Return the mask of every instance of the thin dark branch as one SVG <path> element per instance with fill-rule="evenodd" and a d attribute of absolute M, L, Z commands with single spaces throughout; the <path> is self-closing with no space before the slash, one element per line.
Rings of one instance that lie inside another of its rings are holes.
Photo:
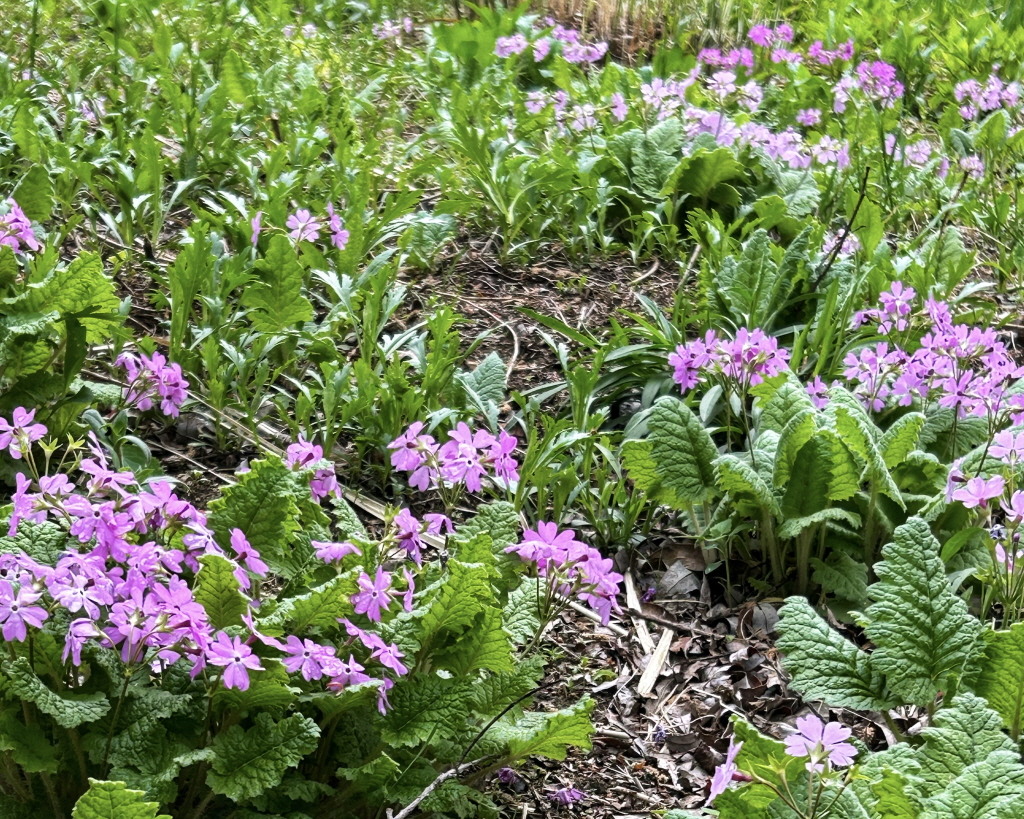
<path fill-rule="evenodd" d="M 841 231 L 836 238 L 834 246 L 816 274 L 813 284 L 813 290 L 816 290 L 825 276 L 833 266 L 841 250 L 843 244 L 851 232 L 853 224 L 866 197 L 867 186 L 871 167 L 867 166 L 862 177 L 859 188 L 858 197 L 852 212 Z"/>

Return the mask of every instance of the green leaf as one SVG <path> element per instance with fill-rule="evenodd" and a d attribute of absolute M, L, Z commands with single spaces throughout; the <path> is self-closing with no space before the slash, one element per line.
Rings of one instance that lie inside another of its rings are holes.
<path fill-rule="evenodd" d="M 358 570 L 353 570 L 334 578 L 304 594 L 284 598 L 266 622 L 277 627 L 287 626 L 287 631 L 296 634 L 327 631 L 338 628 L 338 619 L 352 615 L 353 609 L 350 598 L 358 588 Z"/>
<path fill-rule="evenodd" d="M 59 694 L 51 690 L 32 670 L 26 658 L 20 658 L 4 663 L 4 671 L 8 678 L 10 691 L 25 700 L 35 703 L 40 711 L 52 717 L 62 728 L 74 728 L 80 725 L 100 719 L 109 711 L 110 704 L 103 694 Z"/>
<path fill-rule="evenodd" d="M 12 197 L 30 220 L 41 222 L 49 219 L 53 205 L 53 185 L 47 170 L 43 165 L 34 164 L 22 178 L 13 192 Z"/>
<path fill-rule="evenodd" d="M 943 564 L 939 557 L 939 545 L 924 520 L 913 518 L 895 530 L 893 542 L 882 548 L 883 561 L 875 566 L 879 579 L 867 592 L 875 601 L 866 611 L 869 622 L 867 634 L 877 647 L 872 656 L 872 665 L 886 675 L 888 689 L 901 701 L 919 705 L 930 705 L 939 691 L 945 689 L 949 678 L 961 676 L 981 649 L 982 625 L 969 614 L 966 603 L 950 589 Z"/>
<path fill-rule="evenodd" d="M 24 521 L 19 524 L 16 534 L 12 537 L 6 536 L 0 537 L 0 553 L 13 554 L 23 551 L 31 558 L 45 565 L 53 566 L 66 549 L 69 537 L 66 530 L 51 522 L 37 523 Z"/>
<path fill-rule="evenodd" d="M 745 172 L 745 167 L 732 150 L 722 147 L 711 151 L 699 150 L 684 160 L 684 164 L 668 183 L 663 191 L 666 195 L 675 192 L 691 195 L 703 200 L 712 198 L 717 188 L 724 182 L 742 178 Z"/>
<path fill-rule="evenodd" d="M 257 796 L 278 785 L 287 769 L 297 766 L 304 756 L 316 749 L 319 737 L 319 728 L 313 720 L 297 714 L 275 722 L 269 714 L 257 713 L 253 727 L 246 730 L 237 724 L 216 736 L 211 746 L 216 755 L 213 760 L 207 778 L 207 783 L 215 793 L 224 795 L 236 802 Z"/>
<path fill-rule="evenodd" d="M 513 669 L 510 639 L 503 627 L 501 609 L 491 606 L 477 616 L 467 629 L 442 648 L 433 652 L 432 661 L 435 667 L 447 669 L 460 676 L 468 676 L 474 671 L 483 669 L 496 672 L 507 672 Z"/>
<path fill-rule="evenodd" d="M 650 451 L 650 458 L 656 466 L 656 483 L 651 486 L 649 473 L 642 462 L 636 463 L 627 455 L 631 477 L 642 490 L 656 490 L 658 501 L 677 509 L 685 509 L 691 505 L 706 500 L 716 494 L 715 477 L 713 464 L 719 454 L 712 439 L 696 415 L 680 400 L 665 396 L 656 402 L 648 419 Z"/>
<path fill-rule="evenodd" d="M 970 693 L 962 693 L 953 698 L 947 706 L 937 711 L 932 725 L 923 730 L 924 746 L 915 755 L 921 767 L 918 775 L 926 782 L 926 789 L 935 792 L 950 782 L 968 767 L 986 759 L 990 754 L 1001 751 L 1016 751 L 1014 743 L 1002 732 L 1000 716 L 989 708 L 984 700 Z"/>
<path fill-rule="evenodd" d="M 157 814 L 159 803 L 146 801 L 144 792 L 128 789 L 123 782 L 115 782 L 101 781 L 90 778 L 88 791 L 79 798 L 72 811 L 72 819 L 172 819 L 166 814 Z"/>
<path fill-rule="evenodd" d="M 290 675 L 279 660 L 262 658 L 263 670 L 249 671 L 250 687 L 244 691 L 219 687 L 213 696 L 214 704 L 222 712 L 234 713 L 248 711 L 280 711 L 294 703 L 297 689 L 290 685 Z"/>
<path fill-rule="evenodd" d="M 385 752 L 374 759 L 357 768 L 344 767 L 337 769 L 336 775 L 353 783 L 351 787 L 345 789 L 346 796 L 351 798 L 361 795 L 372 795 L 380 801 L 380 797 L 387 793 L 388 786 L 398 780 L 402 767 Z"/>
<path fill-rule="evenodd" d="M 484 400 L 499 405 L 505 400 L 507 388 L 506 378 L 507 370 L 499 355 L 495 352 L 491 352 L 474 370 L 468 373 L 459 373 L 456 377 L 460 384 Z"/>
<path fill-rule="evenodd" d="M 312 305 L 303 294 L 304 272 L 298 258 L 296 249 L 288 237 L 278 234 L 271 238 L 265 259 L 257 262 L 258 279 L 244 290 L 241 299 L 241 304 L 250 310 L 250 320 L 257 331 L 268 333 L 278 333 L 313 318 Z"/>
<path fill-rule="evenodd" d="M 223 495 L 210 503 L 209 524 L 222 548 L 229 548 L 231 529 L 240 528 L 250 543 L 274 572 L 290 578 L 292 574 L 287 561 L 291 547 L 291 537 L 298 527 L 298 510 L 294 497 L 297 488 L 295 474 L 283 464 L 279 458 L 273 456 L 253 463 L 249 472 L 243 474 L 238 483 L 224 490 Z"/>
<path fill-rule="evenodd" d="M 20 312 L 56 312 L 63 317 L 67 314 L 79 314 L 86 329 L 86 338 L 89 343 L 103 343 L 108 341 L 114 328 L 122 324 L 118 314 L 120 303 L 115 291 L 113 281 L 104 272 L 101 258 L 95 253 L 83 253 L 67 265 L 56 268 L 40 282 L 30 284 L 22 295 L 11 303 Z"/>
<path fill-rule="evenodd" d="M 240 625 L 242 616 L 248 611 L 248 602 L 245 596 L 241 593 L 239 581 L 234 575 L 236 565 L 224 557 L 214 554 L 207 554 L 199 558 L 200 568 L 196 581 L 195 600 L 205 608 L 211 625 L 216 629 L 223 629 L 233 625 Z"/>
<path fill-rule="evenodd" d="M 838 597 L 855 604 L 860 604 L 865 600 L 868 582 L 868 571 L 865 565 L 843 552 L 834 549 L 825 561 L 813 557 L 810 562 L 814 569 L 812 580 L 827 594 L 834 594 Z"/>
<path fill-rule="evenodd" d="M 480 564 L 467 564 L 451 559 L 448 563 L 448 575 L 432 598 L 422 621 L 423 643 L 443 631 L 460 631 L 472 625 L 478 616 L 489 606 L 494 606 L 494 596 L 487 567 Z"/>
<path fill-rule="evenodd" d="M 734 496 L 745 495 L 755 499 L 758 506 L 776 516 L 780 513 L 778 502 L 771 488 L 748 462 L 746 458 L 741 458 L 730 453 L 717 458 L 714 462 L 718 488 Z"/>
<path fill-rule="evenodd" d="M 773 484 L 778 490 L 786 487 L 790 480 L 795 463 L 801 450 L 813 437 L 817 429 L 815 421 L 816 411 L 810 405 L 789 415 L 788 420 L 779 434 L 773 476 Z"/>
<path fill-rule="evenodd" d="M 24 157 L 36 163 L 42 163 L 44 160 L 43 145 L 34 111 L 29 105 L 22 103 L 16 110 L 10 131 L 12 138 Z"/>
<path fill-rule="evenodd" d="M 1009 819 L 1021 816 L 1024 811 L 1024 767 L 1016 750 L 1001 750 L 991 754 L 982 761 L 968 767 L 948 785 L 946 789 L 924 801 L 922 816 L 928 819 Z M 970 737 L 964 737 L 965 741 L 970 742 Z"/>
<path fill-rule="evenodd" d="M 481 532 L 490 535 L 492 548 L 496 553 L 517 542 L 519 538 L 519 517 L 513 504 L 506 501 L 494 501 L 478 507 L 475 515 L 458 527 L 456 537 L 461 540 L 470 539 Z"/>
<path fill-rule="evenodd" d="M 516 645 L 521 645 L 532 639 L 540 625 L 539 602 L 542 592 L 538 590 L 539 578 L 526 578 L 516 589 L 509 594 L 503 617 L 504 627 Z"/>
<path fill-rule="evenodd" d="M 921 430 L 925 424 L 926 418 L 923 414 L 915 412 L 902 416 L 884 433 L 879 443 L 879 447 L 886 467 L 890 469 L 894 468 L 905 461 L 908 455 L 916 448 Z"/>
<path fill-rule="evenodd" d="M 248 100 L 250 96 L 249 84 L 246 75 L 246 65 L 235 49 L 230 49 L 225 53 L 221 69 L 220 82 L 226 91 L 230 99 L 237 104 L 244 105 Z"/>
<path fill-rule="evenodd" d="M 12 760 L 27 773 L 46 772 L 55 773 L 58 769 L 57 748 L 50 744 L 45 734 L 36 727 L 29 727 L 8 712 L 0 716 L 0 750 L 8 752 Z"/>
<path fill-rule="evenodd" d="M 462 734 L 466 729 L 469 712 L 468 707 L 472 685 L 471 681 L 452 678 L 444 678 L 428 674 L 418 674 L 398 681 L 389 694 L 391 709 L 382 721 L 381 734 L 385 742 L 394 747 L 417 746 L 427 742 L 433 737 L 437 739 L 450 739 Z"/>
<path fill-rule="evenodd" d="M 767 399 L 762 399 L 758 404 L 759 413 L 757 425 L 760 434 L 771 432 L 781 435 L 793 418 L 815 410 L 814 406 L 804 387 L 794 375 L 790 374 L 778 385 Z"/>
<path fill-rule="evenodd" d="M 1004 725 L 1015 740 L 1019 739 L 1024 715 L 1024 623 L 1015 623 L 1007 630 L 985 632 L 986 644 L 984 661 L 980 665 L 980 674 L 975 686 L 976 693 L 985 698 L 990 706 L 1000 714 Z"/>
<path fill-rule="evenodd" d="M 588 752 L 591 748 L 590 735 L 594 731 L 590 716 L 595 704 L 594 700 L 586 698 L 571 707 L 552 713 L 528 712 L 515 720 L 514 728 L 510 727 L 500 732 L 508 737 L 508 758 L 513 761 L 524 760 L 530 757 L 539 756 L 557 760 L 564 760 L 569 747 L 576 747 Z"/>
<path fill-rule="evenodd" d="M 882 710 L 893 706 L 886 694 L 884 676 L 873 667 L 872 657 L 842 637 L 827 624 L 803 597 L 789 597 L 780 611 L 778 648 L 785 655 L 784 665 L 792 676 L 792 687 L 808 699 L 821 700 L 835 706 L 866 710 Z"/>

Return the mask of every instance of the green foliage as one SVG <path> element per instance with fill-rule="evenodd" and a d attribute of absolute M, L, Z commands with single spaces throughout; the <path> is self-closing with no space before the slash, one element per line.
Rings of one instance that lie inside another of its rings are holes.
<path fill-rule="evenodd" d="M 73 819 L 170 819 L 169 815 L 157 813 L 158 803 L 146 801 L 143 791 L 130 790 L 121 782 L 99 781 L 91 778 L 89 790 L 76 802 L 72 815 Z"/>

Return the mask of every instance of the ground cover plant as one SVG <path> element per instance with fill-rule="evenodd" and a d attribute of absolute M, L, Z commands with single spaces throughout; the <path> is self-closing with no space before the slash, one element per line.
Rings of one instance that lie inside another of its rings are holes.
<path fill-rule="evenodd" d="M 1024 365 L 1017 350 L 1024 243 L 1018 224 L 1024 143 L 1024 19 L 1009 4 L 830 2 L 815 12 L 760 4 L 493 4 L 246 0 L 32 0 L 0 10 L 0 474 L 0 814 L 84 817 L 507 817 L 523 815 L 789 817 L 1013 817 L 1024 809 L 1021 750 L 1024 480 Z"/>

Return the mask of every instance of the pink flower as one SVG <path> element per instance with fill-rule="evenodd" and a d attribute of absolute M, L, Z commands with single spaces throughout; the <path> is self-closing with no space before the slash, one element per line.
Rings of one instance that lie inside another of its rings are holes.
<path fill-rule="evenodd" d="M 299 672 L 303 678 L 308 681 L 320 679 L 325 673 L 325 669 L 330 668 L 335 654 L 334 647 L 317 644 L 307 639 L 301 639 L 291 634 L 282 648 L 288 655 L 281 660 L 286 669 L 291 673 Z"/>
<path fill-rule="evenodd" d="M 1007 517 L 1007 522 L 1013 525 L 1020 524 L 1024 519 L 1024 491 L 1014 491 L 1008 503 L 1005 500 L 1000 504 Z"/>
<path fill-rule="evenodd" d="M 730 782 L 743 775 L 738 772 L 735 760 L 742 747 L 742 742 L 736 743 L 735 739 L 731 739 L 724 762 L 717 767 L 712 777 L 707 804 L 711 805 L 715 798 L 726 790 Z"/>
<path fill-rule="evenodd" d="M 359 591 L 352 595 L 350 599 L 354 607 L 355 612 L 359 614 L 366 614 L 371 621 L 376 622 L 381 621 L 382 612 L 387 610 L 391 601 L 390 592 L 391 576 L 378 566 L 375 578 L 371 578 L 367 573 L 363 572 L 358 580 Z"/>
<path fill-rule="evenodd" d="M 995 434 L 989 451 L 992 456 L 1008 463 L 1015 463 L 1024 459 L 1024 432 L 1014 433 L 1008 429 Z"/>
<path fill-rule="evenodd" d="M 299 209 L 293 214 L 289 216 L 286 222 L 286 227 L 290 229 L 289 235 L 295 242 L 304 240 L 312 242 L 318 240 L 321 226 L 317 218 L 313 216 L 308 209 Z"/>
<path fill-rule="evenodd" d="M 236 688 L 243 691 L 249 688 L 249 670 L 262 670 L 263 668 L 258 657 L 253 654 L 252 650 L 237 637 L 231 638 L 223 631 L 219 631 L 215 640 L 206 647 L 206 659 L 209 664 L 225 668 L 222 677 L 225 688 Z"/>
<path fill-rule="evenodd" d="M 28 250 L 39 251 L 42 247 L 36 238 L 30 221 L 12 197 L 5 200 L 9 211 L 0 217 L 0 246 L 7 245 L 16 253 L 21 253 L 23 244 Z"/>
<path fill-rule="evenodd" d="M 315 550 L 317 558 L 327 563 L 341 562 L 346 556 L 353 554 L 362 555 L 361 551 L 354 545 L 348 542 L 325 542 L 313 540 L 311 544 Z"/>
<path fill-rule="evenodd" d="M 785 738 L 786 754 L 797 757 L 809 757 L 808 770 L 821 771 L 822 763 L 826 763 L 833 767 L 839 767 L 851 765 L 857 753 L 856 747 L 847 742 L 852 733 L 851 729 L 837 722 L 824 723 L 817 715 L 810 714 L 797 719 L 797 732 Z"/>
<path fill-rule="evenodd" d="M 961 502 L 965 508 L 986 507 L 988 500 L 1001 496 L 1005 487 L 1005 480 L 1000 474 L 987 479 L 977 477 L 969 479 L 962 487 L 952 492 L 952 499 Z"/>
<path fill-rule="evenodd" d="M 2 632 L 3 638 L 8 641 L 24 641 L 27 636 L 27 625 L 39 629 L 50 615 L 43 607 L 32 605 L 43 596 L 38 592 L 34 591 L 29 587 L 20 587 L 16 593 L 10 581 L 3 579 L 0 583 L 0 621 L 3 625 Z"/>
<path fill-rule="evenodd" d="M 257 247 L 259 236 L 262 230 L 262 223 L 263 211 L 257 211 L 250 221 L 251 233 L 251 243 L 253 247 Z"/>
<path fill-rule="evenodd" d="M 331 233 L 331 242 L 333 246 L 339 250 L 344 250 L 347 245 L 350 235 L 349 231 L 344 229 L 342 218 L 335 212 L 332 204 L 328 203 L 327 208 L 328 218 L 328 228 Z"/>

